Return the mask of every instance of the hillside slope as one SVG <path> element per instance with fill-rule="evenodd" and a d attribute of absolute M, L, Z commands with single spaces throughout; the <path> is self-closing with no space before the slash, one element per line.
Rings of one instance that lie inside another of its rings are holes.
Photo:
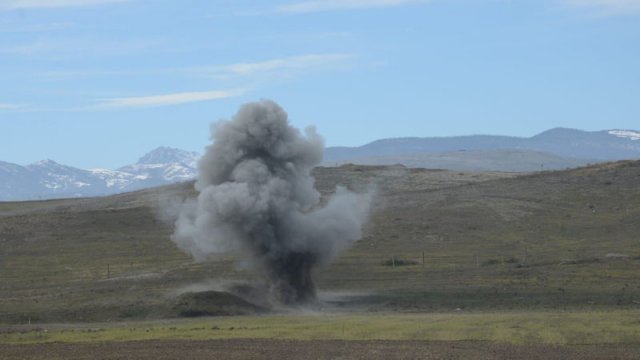
<path fill-rule="evenodd" d="M 348 166 L 316 169 L 317 187 L 326 196 L 339 184 L 362 189 L 364 184 L 375 183 L 377 192 L 374 211 L 362 240 L 319 274 L 320 295 L 337 306 L 399 311 L 464 309 L 470 311 L 492 309 L 637 307 L 640 297 L 638 233 L 640 229 L 640 161 L 625 161 L 562 171 L 551 171 L 525 175 L 498 173 L 470 173 L 377 166 Z M 89 321 L 171 316 L 176 295 L 189 290 L 216 290 L 231 282 L 255 279 L 254 275 L 240 267 L 233 256 L 223 256 L 198 264 L 177 250 L 169 238 L 172 228 L 161 221 L 161 209 L 176 199 L 195 195 L 190 182 L 171 186 L 101 198 L 0 204 L 0 322 L 49 321 Z M 352 296 L 338 300 L 325 291 Z"/>

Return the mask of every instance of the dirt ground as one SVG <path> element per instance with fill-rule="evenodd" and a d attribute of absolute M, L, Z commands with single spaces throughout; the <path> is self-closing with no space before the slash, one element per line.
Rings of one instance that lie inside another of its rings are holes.
<path fill-rule="evenodd" d="M 82 344 L 74 343 L 60 343 L 29 345 L 0 345 L 0 358 L 5 359 L 208 359 L 375 359 L 542 359 L 546 360 L 561 359 L 640 359 L 640 345 L 582 346 L 517 345 L 482 342 L 430 342 L 408 341 L 344 341 L 330 340 L 308 341 L 237 339 L 200 341 L 184 340 L 165 340 L 93 343 Z"/>

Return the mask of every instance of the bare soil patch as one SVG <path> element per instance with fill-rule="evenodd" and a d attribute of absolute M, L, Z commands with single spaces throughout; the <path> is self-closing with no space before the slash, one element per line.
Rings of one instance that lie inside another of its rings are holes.
<path fill-rule="evenodd" d="M 560 359 L 637 359 L 640 355 L 640 345 L 572 346 L 532 345 L 515 345 L 486 342 L 431 342 L 409 341 L 347 341 L 331 340 L 309 341 L 238 339 L 201 341 L 181 340 L 88 343 L 62 343 L 27 345 L 0 345 L 0 353 L 3 359 L 150 359 L 158 360 L 165 359 L 289 359 L 491 359 L 543 359 L 547 360 Z"/>

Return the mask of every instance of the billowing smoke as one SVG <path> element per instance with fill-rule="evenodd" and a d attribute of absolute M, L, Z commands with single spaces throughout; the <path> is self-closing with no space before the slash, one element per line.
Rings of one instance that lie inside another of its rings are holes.
<path fill-rule="evenodd" d="M 212 254 L 227 252 L 241 253 L 254 270 L 264 277 L 274 300 L 286 304 L 309 302 L 315 298 L 313 275 L 314 270 L 329 263 L 342 250 L 361 237 L 361 228 L 368 214 L 371 201 L 371 195 L 355 193 L 339 186 L 329 201 L 321 203 L 320 195 L 315 189 L 311 169 L 322 161 L 323 139 L 311 127 L 306 129 L 304 135 L 297 129 L 289 125 L 286 112 L 272 100 L 244 104 L 231 120 L 218 122 L 212 126 L 212 143 L 198 163 L 199 175 L 195 186 L 199 194 L 196 200 L 184 205 L 180 213 L 172 239 L 180 248 L 201 260 Z"/>

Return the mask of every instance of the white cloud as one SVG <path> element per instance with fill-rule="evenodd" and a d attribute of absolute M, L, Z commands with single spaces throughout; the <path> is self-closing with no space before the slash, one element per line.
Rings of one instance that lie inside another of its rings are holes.
<path fill-rule="evenodd" d="M 323 67 L 342 62 L 350 57 L 350 55 L 344 54 L 311 54 L 307 55 L 297 56 L 274 59 L 262 62 L 248 63 L 239 63 L 225 66 L 223 69 L 231 73 L 239 75 L 250 75 L 259 72 L 264 72 L 285 69 L 298 70 Z"/>
<path fill-rule="evenodd" d="M 259 62 L 241 62 L 232 64 L 203 67 L 179 68 L 161 68 L 141 70 L 80 70 L 56 71 L 40 73 L 40 77 L 54 80 L 81 77 L 106 76 L 126 76 L 135 75 L 141 73 L 166 74 L 171 73 L 223 80 L 226 88 L 233 90 L 223 90 L 192 92 L 186 92 L 158 95 L 123 97 L 97 99 L 95 105 L 80 107 L 68 108 L 46 109 L 46 111 L 80 111 L 103 109 L 154 107 L 209 101 L 241 96 L 252 90 L 285 80 L 289 80 L 298 76 L 315 71 L 327 71 L 345 69 L 352 67 L 353 54 L 336 53 L 326 54 L 309 54 L 271 59 Z M 13 53 L 30 53 L 42 50 L 39 46 L 33 48 L 13 49 Z M 45 111 L 38 108 L 37 111 Z"/>
<path fill-rule="evenodd" d="M 129 69 L 125 70 L 110 70 L 93 69 L 89 70 L 68 70 L 46 71 L 31 74 L 40 79 L 57 81 L 55 80 L 63 80 L 83 78 L 106 77 L 117 77 L 132 76 L 144 74 L 154 74 L 161 73 L 161 70 L 152 71 L 146 70 Z"/>
<path fill-rule="evenodd" d="M 244 94 L 244 90 L 218 90 L 214 91 L 192 92 L 186 92 L 160 95 L 131 97 L 124 97 L 103 99 L 95 108 L 119 108 L 152 107 L 172 105 L 215 100 L 240 96 Z"/>
<path fill-rule="evenodd" d="M 333 53 L 335 54 L 311 54 L 287 57 L 272 59 L 260 62 L 250 62 L 240 63 L 218 66 L 193 68 L 188 71 L 206 76 L 220 79 L 235 76 L 252 76 L 277 73 L 283 76 L 291 75 L 298 72 L 305 71 L 333 69 L 346 66 L 348 60 L 354 57 L 350 54 Z"/>
<path fill-rule="evenodd" d="M 28 33 L 45 32 L 49 32 L 61 30 L 66 29 L 72 27 L 72 23 L 68 22 L 59 22 L 57 23 L 50 23 L 34 24 L 22 26 L 6 27 L 0 27 L 0 33 Z"/>
<path fill-rule="evenodd" d="M 49 51 L 56 47 L 51 44 L 47 44 L 43 42 L 37 41 L 39 42 L 35 42 L 27 44 L 0 48 L 0 53 L 4 54 L 17 55 L 32 55 Z"/>
<path fill-rule="evenodd" d="M 427 0 L 307 0 L 288 4 L 277 7 L 275 11 L 279 13 L 306 13 L 341 10 L 349 10 L 369 8 L 394 7 L 427 2 Z"/>
<path fill-rule="evenodd" d="M 22 105 L 5 103 L 0 103 L 0 110 L 11 110 L 18 109 L 22 107 Z"/>
<path fill-rule="evenodd" d="M 156 51 L 169 52 L 176 51 L 176 48 L 167 45 L 166 41 L 158 38 L 136 39 L 131 38 L 113 39 L 98 39 L 87 37 L 75 37 L 71 38 L 50 40 L 45 41 L 40 39 L 26 43 L 0 47 L 0 54 L 4 54 L 18 56 L 45 56 L 49 59 L 62 59 L 79 58 L 86 59 L 89 57 L 130 55 L 133 53 Z"/>
<path fill-rule="evenodd" d="M 117 3 L 128 1 L 129 0 L 2 0 L 0 3 L 0 9 L 6 9 L 11 10 L 24 9 L 47 8 L 74 7 L 77 7 Z"/>
<path fill-rule="evenodd" d="M 565 0 L 570 6 L 579 7 L 584 7 L 596 9 L 602 12 L 606 15 L 610 15 L 632 13 L 636 13 L 640 12 L 640 0 Z"/>

